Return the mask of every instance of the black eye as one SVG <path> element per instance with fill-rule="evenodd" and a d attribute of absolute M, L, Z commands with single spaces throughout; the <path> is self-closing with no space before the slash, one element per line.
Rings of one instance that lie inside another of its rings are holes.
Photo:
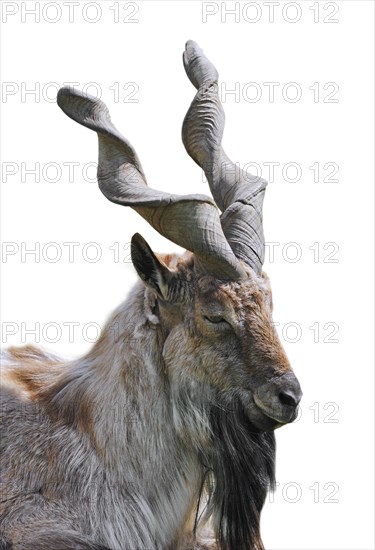
<path fill-rule="evenodd" d="M 222 323 L 227 323 L 227 322 L 223 317 L 219 316 L 215 316 L 203 315 L 204 318 L 211 323 L 217 324 Z"/>

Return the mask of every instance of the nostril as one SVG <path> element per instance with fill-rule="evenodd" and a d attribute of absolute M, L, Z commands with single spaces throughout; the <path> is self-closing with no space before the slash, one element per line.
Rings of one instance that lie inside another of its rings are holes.
<path fill-rule="evenodd" d="M 296 407 L 300 400 L 299 394 L 297 397 L 291 390 L 281 390 L 279 394 L 279 399 L 282 404 L 285 405 Z"/>

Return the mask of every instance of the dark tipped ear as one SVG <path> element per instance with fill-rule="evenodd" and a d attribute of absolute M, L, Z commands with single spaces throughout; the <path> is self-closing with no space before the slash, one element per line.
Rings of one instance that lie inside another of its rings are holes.
<path fill-rule="evenodd" d="M 133 235 L 131 242 L 131 256 L 133 264 L 138 274 L 145 284 L 155 291 L 159 296 L 165 300 L 168 300 L 168 283 L 170 279 L 170 271 L 155 255 L 146 241 L 140 234 L 137 233 Z"/>

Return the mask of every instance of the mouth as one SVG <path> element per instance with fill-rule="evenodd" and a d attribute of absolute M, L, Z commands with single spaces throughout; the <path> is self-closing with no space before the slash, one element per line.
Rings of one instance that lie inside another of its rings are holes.
<path fill-rule="evenodd" d="M 258 387 L 256 390 L 248 387 L 246 388 L 237 388 L 237 399 L 249 421 L 256 431 L 260 431 L 271 432 L 287 424 L 294 422 L 298 415 L 298 402 L 294 404 L 282 403 L 277 393 L 278 400 L 275 399 L 273 394 L 268 392 L 260 392 Z"/>
<path fill-rule="evenodd" d="M 246 394 L 242 393 L 242 403 L 247 416 L 250 421 L 255 428 L 262 431 L 271 432 L 287 424 L 292 422 L 296 419 L 298 412 L 294 407 L 279 406 L 275 407 L 270 404 L 262 402 L 256 394 L 252 392 L 246 392 Z"/>
<path fill-rule="evenodd" d="M 272 403 L 265 403 L 255 394 L 253 394 L 253 399 L 256 406 L 266 417 L 275 422 L 276 422 L 274 430 L 275 429 L 289 423 L 293 422 L 297 418 L 298 412 L 297 408 L 279 404 L 275 405 Z"/>

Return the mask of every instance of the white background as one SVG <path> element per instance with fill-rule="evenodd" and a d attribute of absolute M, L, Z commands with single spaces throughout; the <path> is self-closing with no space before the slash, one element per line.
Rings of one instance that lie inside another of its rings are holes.
<path fill-rule="evenodd" d="M 208 7 L 199 2 L 80 2 L 70 23 L 67 3 L 27 2 L 3 2 L 2 116 L 3 132 L 2 237 L 3 241 L 1 310 L 4 347 L 10 344 L 37 343 L 64 356 L 77 356 L 88 350 L 97 328 L 128 292 L 136 278 L 126 248 L 134 231 L 139 231 L 157 252 L 179 250 L 149 227 L 134 211 L 107 202 L 93 181 L 95 170 L 84 166 L 97 160 L 97 135 L 67 119 L 54 102 L 56 87 L 72 81 L 96 96 L 98 89 L 119 129 L 136 147 L 151 186 L 175 193 L 209 192 L 200 170 L 186 154 L 180 138 L 181 123 L 195 91 L 184 73 L 181 57 L 186 39 L 196 40 L 219 69 L 222 86 L 221 93 L 227 118 L 224 147 L 234 162 L 259 164 L 264 178 L 270 179 L 266 163 L 277 162 L 274 180 L 268 186 L 264 208 L 266 241 L 277 243 L 273 260 L 268 256 L 265 267 L 274 287 L 275 315 L 283 342 L 304 392 L 299 421 L 277 432 L 277 493 L 267 501 L 262 516 L 262 533 L 267 550 L 373 550 L 373 364 L 372 272 L 373 173 L 373 2 L 302 2 L 276 5 L 272 23 L 267 3 L 211 3 Z M 282 168 L 288 163 L 297 163 L 301 172 L 297 182 L 292 167 L 283 178 Z M 332 170 L 326 163 L 338 164 L 337 182 L 323 181 Z M 76 242 L 73 261 L 69 263 L 67 242 Z M 39 22 L 24 10 L 35 7 L 41 11 Z M 70 183 L 67 163 L 79 163 Z M 40 260 L 24 251 L 40 245 Z M 277 82 L 273 103 L 266 82 Z M 78 322 L 70 343 L 67 322 Z M 314 182 L 313 164 L 320 165 L 319 182 Z M 254 81 L 262 91 L 258 101 L 250 101 L 255 95 Z M 113 243 L 119 243 L 119 262 L 114 257 Z M 41 180 L 27 172 L 36 165 Z M 88 262 L 100 249 L 101 257 L 97 262 Z M 301 100 L 292 102 L 296 90 L 301 90 Z M 204 10 L 216 11 L 203 22 Z M 60 250 L 61 260 L 51 261 Z M 237 16 L 225 12 L 236 8 Z M 115 22 L 117 9 L 121 20 Z"/>

